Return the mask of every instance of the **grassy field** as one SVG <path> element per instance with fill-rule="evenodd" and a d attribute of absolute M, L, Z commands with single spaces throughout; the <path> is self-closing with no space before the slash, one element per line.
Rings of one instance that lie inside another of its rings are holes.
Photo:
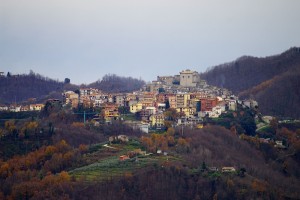
<path fill-rule="evenodd" d="M 138 156 L 124 161 L 120 161 L 119 158 L 120 155 L 127 155 L 129 152 L 142 148 L 139 142 L 140 141 L 132 140 L 125 144 L 124 143 L 116 144 L 109 144 L 109 147 L 104 147 L 103 144 L 97 144 L 90 147 L 89 152 L 84 156 L 86 160 L 88 160 L 91 164 L 69 171 L 69 174 L 78 180 L 81 179 L 87 181 L 100 181 L 109 180 L 113 178 L 135 173 L 137 171 L 140 169 L 151 166 L 159 166 L 164 164 L 168 162 L 177 161 L 181 159 L 173 156 L 157 155 Z"/>
<path fill-rule="evenodd" d="M 267 132 L 272 132 L 272 130 L 270 126 L 268 125 L 266 125 L 262 127 L 256 130 L 256 131 L 261 133 L 265 132 L 269 133 Z"/>
<path fill-rule="evenodd" d="M 111 157 L 104 159 L 92 164 L 70 171 L 69 174 L 77 179 L 83 179 L 89 181 L 95 181 L 108 180 L 112 178 L 117 177 L 123 176 L 127 174 L 133 173 L 137 170 L 154 164 L 159 162 L 159 159 L 148 157 L 138 158 L 134 158 L 124 161 L 119 161 L 119 157 L 117 156 L 111 156 Z"/>

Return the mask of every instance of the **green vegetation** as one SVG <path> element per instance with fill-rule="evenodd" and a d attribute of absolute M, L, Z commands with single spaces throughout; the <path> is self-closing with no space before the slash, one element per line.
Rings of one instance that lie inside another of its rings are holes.
<path fill-rule="evenodd" d="M 137 121 L 135 114 L 130 114 L 132 113 L 128 114 L 121 115 L 121 117 L 122 117 L 124 121 Z"/>
<path fill-rule="evenodd" d="M 240 105 L 237 110 L 238 111 L 228 111 L 225 113 L 221 114 L 219 118 L 214 118 L 210 119 L 210 118 L 204 120 L 205 123 L 222 126 L 228 129 L 232 130 L 238 134 L 242 134 L 243 133 L 249 135 L 255 135 L 256 127 L 255 119 L 255 115 L 256 111 L 254 109 L 244 108 Z"/>
<path fill-rule="evenodd" d="M 93 144 L 95 145 L 90 145 L 88 150 L 90 154 L 91 153 L 98 151 L 103 148 L 103 145 L 101 144 Z"/>
<path fill-rule="evenodd" d="M 173 156 L 168 156 L 160 155 L 162 156 L 154 155 L 137 155 L 127 160 L 122 161 L 118 159 L 120 155 L 125 155 L 137 149 L 142 148 L 142 146 L 140 142 L 136 140 L 131 140 L 127 143 L 123 144 L 113 144 L 106 148 L 113 148 L 119 150 L 112 152 L 110 156 L 104 158 L 85 166 L 71 170 L 69 174 L 77 179 L 82 179 L 86 181 L 101 181 L 110 180 L 116 177 L 121 177 L 125 175 L 132 174 L 140 169 L 142 169 L 153 166 L 158 166 L 162 165 L 167 162 L 179 161 L 183 160 Z M 103 142 L 102 144 L 97 144 L 90 146 L 89 150 L 89 154 L 85 154 L 85 160 L 89 160 L 89 156 L 90 157 L 97 153 L 101 156 L 104 152 Z"/>
<path fill-rule="evenodd" d="M 158 161 L 159 160 L 146 157 L 142 158 L 138 157 L 137 160 L 134 158 L 128 160 L 122 161 L 120 161 L 118 156 L 112 156 L 108 158 L 107 158 L 95 163 L 79 168 L 73 170 L 68 173 L 71 173 L 69 174 L 74 176 L 78 179 L 83 178 L 84 180 L 93 181 L 97 180 L 95 181 L 108 180 L 117 177 L 121 177 L 127 174 L 127 175 L 131 173 L 131 174 L 137 171 L 137 170 L 158 162 Z"/>
<path fill-rule="evenodd" d="M 261 133 L 265 133 L 272 132 L 272 128 L 268 125 L 267 125 L 265 126 L 264 126 L 256 130 L 257 132 Z"/>
<path fill-rule="evenodd" d="M 35 119 L 37 119 L 39 114 L 40 113 L 35 111 L 19 112 L 9 112 L 4 111 L 0 112 L 0 127 L 3 126 L 4 126 L 5 121 L 12 120 L 18 121 L 21 120 L 28 120 L 28 118 Z"/>
<path fill-rule="evenodd" d="M 222 173 L 218 171 L 219 172 L 209 172 L 208 175 L 209 178 L 217 178 L 222 176 Z"/>

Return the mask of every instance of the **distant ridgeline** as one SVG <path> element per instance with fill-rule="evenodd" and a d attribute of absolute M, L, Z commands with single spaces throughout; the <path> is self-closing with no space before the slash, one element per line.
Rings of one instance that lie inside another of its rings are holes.
<path fill-rule="evenodd" d="M 29 74 L 13 75 L 9 72 L 5 76 L 4 72 L 0 72 L 0 104 L 27 103 L 31 101 L 36 102 L 44 102 L 45 100 L 50 98 L 61 99 L 61 95 L 64 90 L 70 90 L 74 91 L 80 88 L 79 86 L 70 84 L 70 79 L 66 78 L 64 82 L 59 82 L 61 81 L 51 79 L 35 73 L 31 71 Z M 116 75 L 105 75 L 102 80 L 97 81 L 85 87 L 93 87 L 101 90 L 105 92 L 129 92 L 140 89 L 145 83 L 143 80 L 136 79 L 129 77 L 120 77 Z"/>
<path fill-rule="evenodd" d="M 112 92 L 110 93 L 119 92 L 131 92 L 137 90 L 139 90 L 145 83 L 143 80 L 130 77 L 121 77 L 114 74 L 107 74 L 109 75 L 105 75 L 102 79 L 88 85 L 86 87 L 99 89 L 105 92 Z"/>
<path fill-rule="evenodd" d="M 29 99 L 40 99 L 45 98 L 50 95 L 55 96 L 61 95 L 60 93 L 63 91 L 64 83 L 59 81 L 48 78 L 32 72 L 28 74 L 13 75 L 8 72 L 6 77 L 2 71 L 0 78 L 0 104 L 20 103 Z"/>
<path fill-rule="evenodd" d="M 264 114 L 286 117 L 300 118 L 300 48 L 294 47 L 283 53 L 278 55 L 261 58 L 248 56 L 244 56 L 232 62 L 213 67 L 200 75 L 204 79 L 208 82 L 208 84 L 226 88 L 239 95 L 240 98 L 253 98 L 257 100 L 260 106 L 260 111 Z"/>

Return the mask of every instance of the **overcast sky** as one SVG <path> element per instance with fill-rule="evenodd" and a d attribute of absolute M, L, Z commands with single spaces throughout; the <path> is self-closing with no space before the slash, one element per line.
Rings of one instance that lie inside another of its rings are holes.
<path fill-rule="evenodd" d="M 185 68 L 203 72 L 209 67 L 231 61 L 243 55 L 249 55 L 263 57 L 283 52 L 293 46 L 300 46 L 300 0 L 0 0 L 0 71 L 16 73 L 27 73 L 31 70 L 51 78 L 62 80 L 67 77 L 71 79 L 71 83 L 90 83 L 102 78 L 106 74 L 110 73 L 124 76 L 130 76 L 148 81 L 156 79 L 156 75 L 175 75 Z"/>

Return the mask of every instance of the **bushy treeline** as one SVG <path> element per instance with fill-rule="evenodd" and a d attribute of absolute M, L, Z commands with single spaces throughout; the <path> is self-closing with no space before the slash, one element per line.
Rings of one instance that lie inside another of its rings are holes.
<path fill-rule="evenodd" d="M 102 79 L 88 85 L 88 87 L 97 88 L 103 91 L 108 92 L 129 92 L 138 90 L 146 83 L 142 80 L 130 77 L 124 77 L 118 76 L 114 74 L 106 74 Z"/>
<path fill-rule="evenodd" d="M 299 84 L 300 76 L 300 48 L 295 47 L 279 55 L 263 58 L 259 58 L 247 56 L 240 58 L 233 62 L 213 67 L 201 75 L 209 84 L 230 89 L 231 90 L 243 98 L 253 98 L 257 100 L 261 110 L 264 114 L 299 118 L 300 116 L 299 104 L 300 96 L 299 90 L 300 82 Z"/>

